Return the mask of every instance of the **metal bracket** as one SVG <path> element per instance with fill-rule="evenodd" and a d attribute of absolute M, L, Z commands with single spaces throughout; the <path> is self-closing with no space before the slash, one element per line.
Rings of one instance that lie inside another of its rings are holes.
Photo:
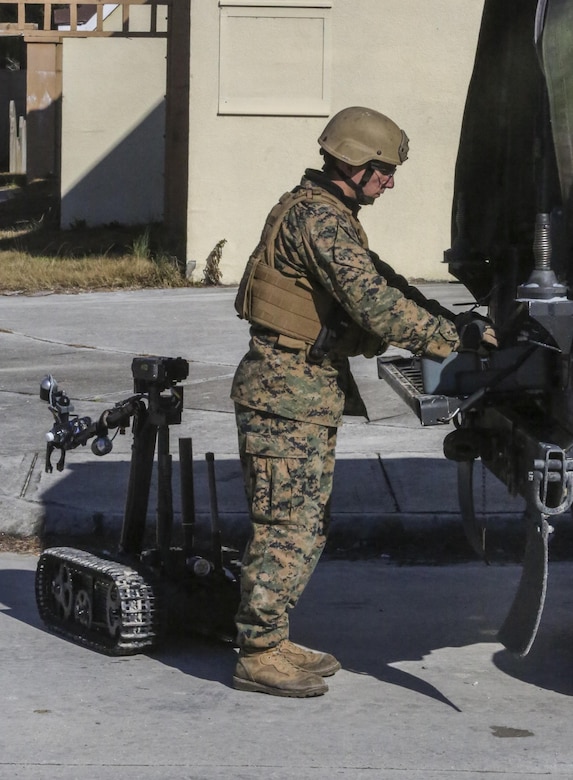
<path fill-rule="evenodd" d="M 562 449 L 542 444 L 545 450 L 543 458 L 536 458 L 533 462 L 533 470 L 529 472 L 528 479 L 531 486 L 530 495 L 525 497 L 532 500 L 539 512 L 545 515 L 558 515 L 569 509 L 573 503 L 573 460 L 567 457 Z M 551 500 L 552 492 L 555 497 Z"/>

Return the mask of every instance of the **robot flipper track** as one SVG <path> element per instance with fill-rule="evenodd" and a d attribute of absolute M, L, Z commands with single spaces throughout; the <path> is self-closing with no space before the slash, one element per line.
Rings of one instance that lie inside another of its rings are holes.
<path fill-rule="evenodd" d="M 158 639 L 158 618 L 157 601 L 151 585 L 135 570 L 118 562 L 104 559 L 87 552 L 67 547 L 54 547 L 44 551 L 40 557 L 36 574 L 36 600 L 40 616 L 48 628 L 58 634 L 90 648 L 111 655 L 128 655 L 150 650 Z"/>

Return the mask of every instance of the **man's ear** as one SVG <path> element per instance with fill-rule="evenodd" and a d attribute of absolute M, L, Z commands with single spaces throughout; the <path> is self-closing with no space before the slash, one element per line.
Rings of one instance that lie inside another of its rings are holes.
<path fill-rule="evenodd" d="M 356 167 L 350 164 L 343 161 L 338 161 L 338 166 L 341 171 L 346 175 L 350 177 L 357 171 Z"/>
<path fill-rule="evenodd" d="M 364 166 L 355 166 L 345 162 L 339 160 L 338 166 L 342 172 L 350 178 L 352 178 L 356 174 L 364 169 Z"/>

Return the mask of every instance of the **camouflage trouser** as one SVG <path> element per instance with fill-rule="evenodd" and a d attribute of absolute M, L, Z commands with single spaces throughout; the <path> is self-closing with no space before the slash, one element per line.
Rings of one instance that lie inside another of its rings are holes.
<path fill-rule="evenodd" d="M 236 413 L 240 453 L 252 524 L 252 536 L 244 555 L 241 582 L 241 602 L 236 619 L 239 645 L 247 649 L 260 649 L 274 646 L 288 637 L 288 612 L 295 606 L 307 583 L 324 548 L 328 527 L 337 429 L 313 424 L 288 420 L 237 406 Z"/>

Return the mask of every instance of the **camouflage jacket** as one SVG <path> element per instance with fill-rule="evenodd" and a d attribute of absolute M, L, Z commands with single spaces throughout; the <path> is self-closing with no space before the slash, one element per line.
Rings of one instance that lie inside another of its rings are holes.
<path fill-rule="evenodd" d="M 367 240 L 354 211 L 354 204 L 319 171 L 306 171 L 300 186 L 320 186 L 341 199 L 341 210 L 328 203 L 303 201 L 293 206 L 284 218 L 275 243 L 274 263 L 276 268 L 288 275 L 297 274 L 311 279 L 332 295 L 333 301 L 339 303 L 355 323 L 384 342 L 406 348 L 417 354 L 445 356 L 458 345 L 457 330 L 440 305 L 426 300 L 416 288 L 412 288 L 368 250 Z M 334 350 L 319 364 L 308 362 L 305 350 L 290 350 L 277 344 L 276 334 L 259 326 L 252 325 L 249 350 L 237 367 L 230 396 L 236 403 L 287 418 L 331 426 L 339 426 L 343 414 L 367 414 L 350 372 L 348 359 L 336 355 Z M 388 278 L 403 282 L 396 287 L 388 283 Z M 379 271 L 381 265 L 388 270 L 383 277 Z"/>

